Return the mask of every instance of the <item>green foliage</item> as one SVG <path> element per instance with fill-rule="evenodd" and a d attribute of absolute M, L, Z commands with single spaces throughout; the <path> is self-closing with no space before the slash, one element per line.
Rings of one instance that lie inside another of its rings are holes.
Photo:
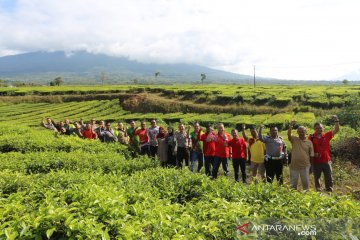
<path fill-rule="evenodd" d="M 64 81 L 63 81 L 62 77 L 57 77 L 52 81 L 50 82 L 50 86 L 61 86 L 59 85 L 63 84 Z"/>
<path fill-rule="evenodd" d="M 347 124 L 351 126 L 351 127 L 355 129 L 359 129 L 360 127 L 360 96 L 358 95 L 359 96 L 353 95 L 355 96 L 350 97 L 347 104 L 346 105 L 341 111 L 338 115 L 339 118 L 342 124 Z"/>
<path fill-rule="evenodd" d="M 299 123 L 311 124 L 315 117 L 312 113 L 300 112 L 293 116 L 293 113 L 252 115 L 213 114 L 179 113 L 160 114 L 156 113 L 143 114 L 126 112 L 119 107 L 117 101 L 111 100 L 104 101 L 72 102 L 60 104 L 41 103 L 29 104 L 0 104 L 0 152 L 0 239 L 173 239 L 240 239 L 244 237 L 235 228 L 247 221 L 263 223 L 270 219 L 290 224 L 308 223 L 315 224 L 319 228 L 317 237 L 326 239 L 336 234 L 335 230 L 330 229 L 329 222 L 334 223 L 336 231 L 346 224 L 345 236 L 359 235 L 359 225 L 360 203 L 349 196 L 327 195 L 311 191 L 303 193 L 273 184 L 256 184 L 244 185 L 235 183 L 224 177 L 219 177 L 216 182 L 201 174 L 193 174 L 186 169 L 182 170 L 161 168 L 159 161 L 144 157 L 132 158 L 129 153 L 122 145 L 115 143 L 108 144 L 66 136 L 55 136 L 52 131 L 38 128 L 40 117 L 51 116 L 58 120 L 69 117 L 73 119 L 97 117 L 115 121 L 133 119 L 161 118 L 169 122 L 188 121 L 217 122 L 222 121 L 229 125 L 266 123 L 283 125 L 294 117 Z M 281 235 L 275 232 L 261 232 L 248 237 L 262 239 L 285 239 L 298 237 L 294 235 Z M 343 172 L 335 177 L 339 179 L 349 179 Z"/>
<path fill-rule="evenodd" d="M 264 124 L 269 127 L 274 126 L 278 127 L 279 130 L 283 129 L 287 127 L 286 124 L 292 120 L 293 116 L 293 114 L 284 113 L 282 114 L 278 114 L 274 115 L 270 118 L 265 121 Z"/>

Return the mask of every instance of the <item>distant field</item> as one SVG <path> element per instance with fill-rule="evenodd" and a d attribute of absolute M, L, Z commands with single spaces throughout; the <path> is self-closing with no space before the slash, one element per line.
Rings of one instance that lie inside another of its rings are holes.
<path fill-rule="evenodd" d="M 10 121 L 14 123 L 29 125 L 37 125 L 43 117 L 51 117 L 57 121 L 63 120 L 67 118 L 74 121 L 84 118 L 84 120 L 88 120 L 94 117 L 98 120 L 104 120 L 114 122 L 123 121 L 128 122 L 132 120 L 138 121 L 156 119 L 164 121 L 168 123 L 182 122 L 187 123 L 193 123 L 196 121 L 203 123 L 209 122 L 210 123 L 224 122 L 225 125 L 234 127 L 238 124 L 257 125 L 262 124 L 269 125 L 276 124 L 281 125 L 285 121 L 289 122 L 293 119 L 297 119 L 304 124 L 309 125 L 315 121 L 315 114 L 300 112 L 295 114 L 291 113 L 285 114 L 277 114 L 273 115 L 269 114 L 255 115 L 235 115 L 223 113 L 217 114 L 209 114 L 187 113 L 185 114 L 180 112 L 163 114 L 155 113 L 132 113 L 121 108 L 118 100 L 94 100 L 92 101 L 57 103 L 32 103 L 10 104 L 0 103 L 0 121 Z"/>
<path fill-rule="evenodd" d="M 360 90 L 360 86 L 295 86 L 267 85 L 254 88 L 248 85 L 158 85 L 150 86 L 128 85 L 110 85 L 106 86 L 71 86 L 49 87 L 31 87 L 9 88 L 0 88 L 0 96 L 53 95 L 63 95 L 70 94 L 74 95 L 95 94 L 108 93 L 106 94 L 123 93 L 139 93 L 143 92 L 163 94 L 165 96 L 171 97 L 178 96 L 192 98 L 194 101 L 203 99 L 203 101 L 224 104 L 241 104 L 245 103 L 261 105 L 268 105 L 278 107 L 284 107 L 296 103 L 307 106 L 323 108 L 341 107 L 346 103 L 351 95 L 359 95 Z"/>
<path fill-rule="evenodd" d="M 223 122 L 230 127 L 239 124 L 264 124 L 268 126 L 275 125 L 281 128 L 286 128 L 286 123 L 294 119 L 308 126 L 314 123 L 317 118 L 332 114 L 334 108 L 340 108 L 346 105 L 351 97 L 360 95 L 360 86 L 261 86 L 254 88 L 247 85 L 164 85 L 146 86 L 118 85 L 110 86 L 77 86 L 0 88 L 0 102 L 4 103 L 0 109 L 3 114 L 0 118 L 4 120 L 9 119 L 19 122 L 33 123 L 38 121 L 39 117 L 51 116 L 58 120 L 68 118 L 75 120 L 81 117 L 88 118 L 94 117 L 111 121 L 146 120 L 153 118 L 159 119 L 169 122 L 181 122 L 191 123 L 197 121 L 204 123 L 209 122 Z M 141 97 L 142 103 L 138 99 L 132 100 L 135 95 Z M 10 107 L 8 102 L 21 103 Z M 119 98 L 125 99 L 120 107 Z M 26 105 L 36 103 L 35 105 Z"/>

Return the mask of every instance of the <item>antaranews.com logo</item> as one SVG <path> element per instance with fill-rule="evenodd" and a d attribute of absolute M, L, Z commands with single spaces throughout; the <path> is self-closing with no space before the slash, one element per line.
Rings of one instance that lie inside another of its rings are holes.
<path fill-rule="evenodd" d="M 315 225 L 295 224 L 294 225 L 288 224 L 254 224 L 250 222 L 247 222 L 243 224 L 236 227 L 236 229 L 239 234 L 243 234 L 245 235 L 261 231 L 270 232 L 286 233 L 287 232 L 295 232 L 300 236 L 316 236 L 317 232 L 316 231 L 316 227 Z"/>

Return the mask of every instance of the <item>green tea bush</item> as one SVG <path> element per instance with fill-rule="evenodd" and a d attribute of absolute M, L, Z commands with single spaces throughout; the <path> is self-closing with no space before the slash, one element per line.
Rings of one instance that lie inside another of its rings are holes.
<path fill-rule="evenodd" d="M 264 125 L 269 126 L 267 127 L 275 126 L 280 130 L 284 129 L 288 126 L 285 125 L 292 120 L 293 116 L 292 114 L 285 113 L 283 114 L 278 114 L 274 115 L 270 118 L 264 121 Z"/>
<path fill-rule="evenodd" d="M 202 175 L 193 174 L 188 171 L 180 171 L 173 169 L 153 169 L 139 172 L 127 177 L 115 175 L 104 175 L 97 173 L 53 172 L 40 176 L 12 174 L 12 179 L 22 178 L 28 184 L 7 196 L 2 202 L 2 207 L 5 211 L 0 212 L 2 221 L 0 226 L 2 237 L 11 236 L 26 238 L 47 237 L 61 238 L 72 238 L 76 236 L 83 238 L 157 238 L 239 238 L 235 228 L 246 219 L 275 218 L 299 220 L 314 219 L 329 219 L 346 217 L 356 222 L 359 211 L 359 204 L 345 197 L 327 196 L 312 191 L 305 194 L 274 185 L 262 184 L 245 186 L 233 183 L 224 178 L 213 181 Z M 352 233 L 357 234 L 358 229 L 353 227 Z M 9 176 L 5 181 L 11 181 Z M 266 237 L 269 233 L 260 235 Z"/>
<path fill-rule="evenodd" d="M 62 151 L 66 152 L 77 151 L 81 151 L 89 153 L 108 152 L 117 152 L 125 154 L 127 153 L 126 148 L 119 144 L 114 143 L 104 144 L 97 140 L 93 140 L 81 139 L 75 136 L 57 136 L 53 131 L 44 129 L 39 131 L 32 129 L 29 127 L 21 126 L 7 125 L 7 127 L 0 127 L 0 152 L 30 152 L 53 151 L 57 152 Z M 10 126 L 14 130 L 7 130 Z"/>

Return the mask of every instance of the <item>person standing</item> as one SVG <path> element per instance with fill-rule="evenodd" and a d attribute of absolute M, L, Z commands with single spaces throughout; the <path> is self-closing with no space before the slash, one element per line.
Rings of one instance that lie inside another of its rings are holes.
<path fill-rule="evenodd" d="M 90 124 L 92 128 L 94 131 L 99 127 L 96 123 L 96 119 L 94 118 L 92 118 L 90 122 Z M 104 122 L 103 120 L 102 122 Z"/>
<path fill-rule="evenodd" d="M 97 135 L 101 142 L 104 142 L 104 136 L 103 132 L 106 130 L 105 121 L 101 120 L 99 126 L 97 128 L 93 128 L 97 125 L 93 122 L 95 121 L 91 121 L 91 125 L 93 130 L 95 129 L 95 131 Z"/>
<path fill-rule="evenodd" d="M 81 133 L 84 138 L 89 139 L 95 139 L 97 138 L 97 134 L 96 133 L 93 129 L 91 124 L 89 123 L 87 124 L 86 125 L 85 131 L 84 129 Z"/>
<path fill-rule="evenodd" d="M 124 145 L 128 145 L 129 139 L 128 140 L 127 129 L 123 126 L 125 125 L 121 122 L 118 122 L 118 125 L 114 132 L 115 132 L 115 136 L 117 136 L 119 143 Z"/>
<path fill-rule="evenodd" d="M 56 127 L 56 123 L 50 118 L 46 118 L 46 122 L 44 121 L 45 119 L 42 119 L 41 123 L 41 127 L 42 126 L 47 129 L 52 130 L 56 132 L 58 131 Z"/>
<path fill-rule="evenodd" d="M 266 150 L 265 161 L 265 165 L 267 178 L 267 182 L 272 183 L 275 175 L 279 184 L 283 184 L 283 161 L 286 157 L 286 147 L 285 143 L 282 138 L 278 136 L 278 128 L 274 126 L 270 128 L 270 136 L 263 136 L 262 131 L 264 126 L 262 124 L 259 131 L 259 139 L 265 143 Z"/>
<path fill-rule="evenodd" d="M 177 166 L 178 168 L 182 168 L 183 164 L 183 161 L 185 161 L 185 165 L 188 166 L 189 166 L 189 162 L 190 154 L 189 149 L 190 145 L 190 141 L 186 134 L 184 124 L 180 123 L 182 124 L 179 124 L 179 131 L 175 133 L 175 137 L 176 145 L 175 149 L 176 153 L 176 158 Z"/>
<path fill-rule="evenodd" d="M 70 135 L 73 134 L 75 128 L 74 124 L 71 123 L 69 119 L 66 119 L 65 122 L 64 127 L 66 131 L 65 133 L 66 135 Z"/>
<path fill-rule="evenodd" d="M 77 136 L 81 138 L 83 138 L 82 131 L 83 131 L 80 123 L 78 122 L 74 122 L 74 126 L 75 126 L 73 133 Z"/>
<path fill-rule="evenodd" d="M 259 136 L 255 126 L 250 127 L 251 137 L 252 138 L 248 138 L 245 131 L 245 125 L 243 125 L 242 128 L 242 133 L 243 137 L 248 143 L 250 155 L 250 165 L 252 176 L 252 178 L 256 180 L 258 173 L 261 177 L 263 181 L 266 181 L 265 168 L 264 162 L 265 152 L 265 145 L 259 138 Z"/>
<path fill-rule="evenodd" d="M 168 148 L 167 150 L 166 135 L 165 130 L 163 127 L 159 127 L 159 132 L 156 137 L 157 141 L 158 141 L 157 156 L 158 156 L 161 163 L 161 166 L 165 167 L 167 164 L 168 159 L 167 154 L 168 156 L 167 152 Z"/>
<path fill-rule="evenodd" d="M 205 174 L 208 176 L 212 176 L 212 170 L 214 162 L 215 152 L 215 141 L 216 135 L 213 130 L 212 126 L 208 123 L 206 126 L 206 131 L 205 133 L 201 135 L 200 139 L 203 143 L 203 150 L 205 165 Z"/>
<path fill-rule="evenodd" d="M 167 162 L 168 166 L 171 166 L 176 167 L 176 152 L 175 147 L 176 149 L 176 143 L 174 131 L 173 127 L 169 126 L 168 127 L 168 131 L 165 138 L 165 141 L 167 145 L 167 157 L 168 161 Z"/>
<path fill-rule="evenodd" d="M 66 134 L 65 124 L 64 121 L 60 121 L 56 126 L 58 133 L 62 134 Z"/>
<path fill-rule="evenodd" d="M 288 130 L 288 139 L 292 145 L 291 157 L 290 170 L 290 184 L 291 188 L 297 189 L 299 175 L 302 183 L 303 190 L 309 190 L 309 176 L 312 159 L 314 156 L 313 144 L 310 140 L 306 138 L 306 128 L 303 126 L 299 126 L 297 129 L 298 136 L 292 136 L 291 132 L 296 122 L 292 121 L 289 125 Z"/>
<path fill-rule="evenodd" d="M 150 157 L 150 150 L 149 141 L 148 130 L 147 130 L 145 121 L 142 121 L 141 124 L 141 128 L 135 131 L 135 135 L 139 137 L 140 145 L 140 155 L 146 155 Z"/>
<path fill-rule="evenodd" d="M 150 150 L 150 155 L 153 157 L 155 157 L 157 153 L 158 147 L 158 142 L 156 138 L 159 133 L 159 126 L 156 125 L 156 120 L 154 119 L 152 120 L 151 121 L 151 125 L 148 129 L 149 142 Z"/>
<path fill-rule="evenodd" d="M 129 138 L 129 148 L 132 149 L 135 155 L 139 153 L 140 152 L 139 145 L 139 139 L 137 135 L 135 135 L 135 133 L 138 129 L 138 128 L 135 121 L 131 120 L 130 124 L 130 128 L 129 129 L 128 127 L 126 131 Z"/>
<path fill-rule="evenodd" d="M 241 169 L 242 177 L 242 181 L 243 183 L 247 183 L 246 170 L 247 145 L 244 139 L 238 136 L 238 130 L 234 128 L 231 132 L 233 138 L 228 142 L 228 146 L 232 148 L 231 153 L 234 172 L 235 181 L 239 183 L 239 168 Z"/>
<path fill-rule="evenodd" d="M 333 119 L 335 126 L 333 130 L 323 133 L 324 128 L 321 123 L 314 123 L 314 133 L 309 135 L 308 139 L 313 143 L 314 151 L 314 160 L 313 167 L 316 191 L 320 191 L 321 189 L 320 179 L 322 171 L 324 173 L 325 187 L 326 191 L 331 192 L 333 189 L 333 185 L 332 172 L 330 150 L 330 142 L 334 135 L 338 133 L 340 129 L 339 118 L 334 114 Z"/>
<path fill-rule="evenodd" d="M 109 122 L 107 122 L 103 131 L 100 131 L 99 139 L 100 138 L 101 138 L 103 142 L 116 142 L 119 140 L 114 132 L 114 131 L 111 127 L 111 123 Z"/>
<path fill-rule="evenodd" d="M 230 156 L 230 149 L 228 145 L 228 141 L 230 141 L 230 134 L 226 133 L 224 129 L 224 125 L 220 122 L 218 125 L 218 132 L 216 136 L 215 137 L 215 154 L 213 170 L 213 176 L 212 174 L 213 179 L 216 179 L 218 174 L 218 170 L 221 163 L 224 173 L 224 175 L 227 176 L 229 175 L 228 166 L 228 159 Z"/>
<path fill-rule="evenodd" d="M 189 126 L 187 134 L 189 138 L 190 138 L 192 147 L 190 153 L 190 161 L 191 159 L 190 169 L 193 173 L 195 171 L 196 161 L 197 163 L 198 161 L 197 172 L 201 172 L 200 171 L 203 166 L 204 158 L 203 151 L 203 147 L 202 143 L 200 139 L 202 133 L 201 130 L 200 126 L 198 122 L 197 121 L 194 125 L 194 132 L 193 130 L 190 134 L 190 128 Z"/>

